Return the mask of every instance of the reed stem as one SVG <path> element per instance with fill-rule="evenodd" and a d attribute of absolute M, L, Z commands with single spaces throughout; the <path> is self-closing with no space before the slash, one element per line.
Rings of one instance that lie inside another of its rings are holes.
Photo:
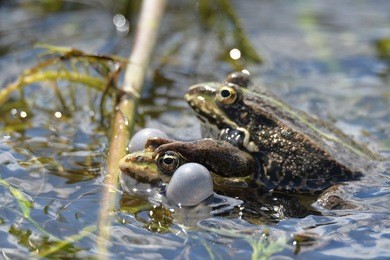
<path fill-rule="evenodd" d="M 124 83 L 122 87 L 124 94 L 120 100 L 115 112 L 113 128 L 108 156 L 105 181 L 106 184 L 102 194 L 101 202 L 101 206 L 99 210 L 98 231 L 99 231 L 97 245 L 99 258 L 109 258 L 108 249 L 112 219 L 110 218 L 117 207 L 117 202 L 118 194 L 117 189 L 120 172 L 118 162 L 126 153 L 126 145 L 131 135 L 132 136 L 137 115 L 137 110 L 138 100 L 142 91 L 143 84 L 148 66 L 155 44 L 157 37 L 159 25 L 164 11 L 166 0 L 144 0 L 142 6 L 133 49 L 129 59 L 129 64 L 125 72 Z"/>

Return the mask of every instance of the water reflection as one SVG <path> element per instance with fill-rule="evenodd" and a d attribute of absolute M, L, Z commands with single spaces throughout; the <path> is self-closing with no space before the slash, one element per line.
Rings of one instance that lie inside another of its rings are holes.
<path fill-rule="evenodd" d="M 239 49 L 235 48 L 233 49 L 231 49 L 229 53 L 231 58 L 234 60 L 236 60 L 240 58 L 241 58 L 241 53 Z"/>
<path fill-rule="evenodd" d="M 130 25 L 129 21 L 121 14 L 116 14 L 113 18 L 113 22 L 116 28 L 116 30 L 119 35 L 123 35 L 123 36 L 128 34 L 129 33 Z"/>

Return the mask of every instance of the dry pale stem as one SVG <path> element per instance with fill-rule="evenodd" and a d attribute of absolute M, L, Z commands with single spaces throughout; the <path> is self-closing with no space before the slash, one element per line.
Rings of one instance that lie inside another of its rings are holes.
<path fill-rule="evenodd" d="M 111 213 L 117 208 L 117 199 L 118 195 L 116 189 L 120 172 L 118 165 L 119 161 L 126 153 L 126 144 L 132 134 L 137 111 L 137 101 L 141 92 L 146 72 L 156 40 L 158 32 L 158 27 L 160 23 L 165 5 L 166 0 L 144 0 L 142 7 L 133 50 L 129 59 L 129 65 L 126 69 L 124 83 L 122 90 L 128 95 L 124 95 L 117 107 L 114 122 L 107 163 L 106 181 L 106 185 L 102 195 L 98 226 L 99 230 L 98 243 L 98 248 L 99 258 L 108 258 L 108 247 L 110 235 L 111 221 Z"/>

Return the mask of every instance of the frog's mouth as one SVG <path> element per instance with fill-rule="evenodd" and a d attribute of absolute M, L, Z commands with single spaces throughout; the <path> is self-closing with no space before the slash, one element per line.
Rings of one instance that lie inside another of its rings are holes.
<path fill-rule="evenodd" d="M 212 125 L 217 126 L 220 130 L 224 127 L 228 126 L 227 120 L 229 120 L 226 114 L 222 111 L 218 105 L 215 100 L 217 89 L 220 85 L 219 83 L 211 82 L 191 86 L 185 96 L 186 100 L 190 106 L 195 112 L 200 121 L 206 124 L 208 123 Z"/>

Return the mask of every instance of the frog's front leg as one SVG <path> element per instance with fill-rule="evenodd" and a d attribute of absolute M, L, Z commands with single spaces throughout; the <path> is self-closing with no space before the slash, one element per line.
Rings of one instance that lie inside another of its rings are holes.
<path fill-rule="evenodd" d="M 158 137 L 151 137 L 150 139 L 149 137 L 145 144 L 145 149 L 151 151 L 155 151 L 156 148 L 164 144 L 166 144 L 170 143 L 175 142 L 175 140 Z"/>

